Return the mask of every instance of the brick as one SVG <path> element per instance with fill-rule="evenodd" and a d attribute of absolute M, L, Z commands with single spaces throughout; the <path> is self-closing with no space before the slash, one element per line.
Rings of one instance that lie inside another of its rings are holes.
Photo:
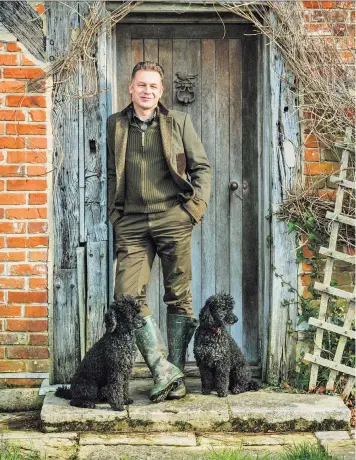
<path fill-rule="evenodd" d="M 37 333 L 39 334 L 30 334 L 29 337 L 29 344 L 34 345 L 48 345 L 48 335 Z"/>
<path fill-rule="evenodd" d="M 36 66 L 36 63 L 35 63 L 31 60 L 26 57 L 27 56 L 21 55 L 21 65 L 28 66 Z"/>
<path fill-rule="evenodd" d="M 345 271 L 344 271 L 340 273 L 333 273 L 332 278 L 333 279 L 337 282 L 337 286 L 342 286 L 353 285 L 353 274 L 349 272 Z"/>
<path fill-rule="evenodd" d="M 4 252 L 0 251 L 0 261 L 24 261 L 26 258 L 26 253 L 22 251 L 8 251 Z"/>
<path fill-rule="evenodd" d="M 47 186 L 47 182 L 44 178 L 43 180 L 39 179 L 25 179 L 23 180 L 18 179 L 14 180 L 8 180 L 7 185 L 7 190 L 11 191 L 18 190 L 16 191 L 24 190 L 28 191 L 33 190 L 46 190 Z"/>
<path fill-rule="evenodd" d="M 8 306 L 0 305 L 0 316 L 3 317 L 17 317 L 22 315 L 22 307 L 20 306 Z"/>
<path fill-rule="evenodd" d="M 37 3 L 35 6 L 35 8 L 38 14 L 41 15 L 45 13 L 45 4 L 43 3 Z"/>
<path fill-rule="evenodd" d="M 20 81 L 12 81 L 8 80 L 10 81 L 1 81 L 0 84 L 0 93 L 24 93 L 26 90 L 26 86 L 24 82 Z"/>
<path fill-rule="evenodd" d="M 46 176 L 47 172 L 47 168 L 44 166 L 28 166 L 27 169 L 27 175 L 30 177 L 37 177 Z"/>
<path fill-rule="evenodd" d="M 47 360 L 37 360 L 35 361 L 26 361 L 27 371 L 30 372 L 49 372 L 50 367 L 49 366 L 49 361 Z"/>
<path fill-rule="evenodd" d="M 354 53 L 353 53 L 350 51 L 342 51 L 341 50 L 340 55 L 342 58 L 344 63 L 351 64 L 355 63 L 354 62 Z"/>
<path fill-rule="evenodd" d="M 23 193 L 1 193 L 0 196 L 0 205 L 12 205 L 18 204 L 16 205 L 25 204 L 26 202 L 26 195 Z"/>
<path fill-rule="evenodd" d="M 324 162 L 326 163 L 310 163 L 304 164 L 304 174 L 307 175 L 313 175 L 330 174 L 334 172 L 339 170 L 339 164 L 335 163 L 328 163 Z"/>
<path fill-rule="evenodd" d="M 323 199 L 326 200 L 331 201 L 335 201 L 336 199 L 336 191 L 334 190 L 318 190 L 318 196 Z"/>
<path fill-rule="evenodd" d="M 0 218 L 3 219 L 4 217 L 4 215 L 5 213 L 3 208 L 0 208 Z"/>
<path fill-rule="evenodd" d="M 9 277 L 0 277 L 0 288 L 3 289 L 23 289 L 25 286 L 25 282 L 24 278 L 11 277 L 7 276 Z"/>
<path fill-rule="evenodd" d="M 0 347 L 0 359 L 4 359 L 5 357 L 5 347 Z"/>
<path fill-rule="evenodd" d="M 0 123 L 0 133 L 2 136 L 5 132 L 5 125 L 4 123 Z M 0 154 L 0 160 L 1 162 L 4 158 L 3 154 L 1 152 Z M 1 104 L 1 97 L 0 99 L 0 106 Z"/>
<path fill-rule="evenodd" d="M 10 107 L 40 107 L 45 108 L 46 106 L 46 97 L 44 96 L 7 96 L 6 99 L 6 105 Z"/>
<path fill-rule="evenodd" d="M 25 147 L 25 139 L 17 136 L 3 136 L 5 137 L 0 137 L 0 149 L 20 149 Z"/>
<path fill-rule="evenodd" d="M 47 261 L 47 251 L 30 251 L 29 254 L 29 260 L 32 261 Z"/>
<path fill-rule="evenodd" d="M 0 54 L 0 66 L 16 66 L 18 62 L 18 60 L 17 55 L 11 54 Z"/>
<path fill-rule="evenodd" d="M 24 93 L 26 88 L 25 89 L 25 84 L 24 82 L 14 81 L 3 81 L 1 82 L 0 83 L 0 93 Z"/>
<path fill-rule="evenodd" d="M 302 270 L 306 272 L 309 271 L 311 271 L 313 267 L 312 266 L 312 265 L 306 263 L 302 263 Z"/>
<path fill-rule="evenodd" d="M 40 77 L 44 75 L 44 71 L 41 69 L 33 69 L 24 67 L 22 68 L 4 68 L 4 78 L 17 79 L 32 79 Z"/>
<path fill-rule="evenodd" d="M 19 387 L 31 387 L 35 388 L 40 387 L 43 380 L 44 379 L 0 379 L 0 382 L 5 383 L 7 387 L 12 387 L 10 388 Z"/>
<path fill-rule="evenodd" d="M 3 332 L 1 333 L 0 334 L 0 343 L 7 345 L 8 344 L 27 344 L 29 340 L 28 339 L 28 335 L 25 333 L 15 333 Z M 39 345 L 44 345 L 46 344 L 39 343 Z"/>
<path fill-rule="evenodd" d="M 31 278 L 29 281 L 29 288 L 32 290 L 42 290 L 47 289 L 47 278 L 41 278 L 37 277 L 35 278 Z"/>
<path fill-rule="evenodd" d="M 312 252 L 310 249 L 306 246 L 308 245 L 304 245 L 303 248 L 303 256 L 306 258 L 313 258 L 314 256 L 313 250 Z"/>
<path fill-rule="evenodd" d="M 5 246 L 5 238 L 0 236 L 0 248 L 4 248 Z"/>
<path fill-rule="evenodd" d="M 47 159 L 47 155 L 45 151 L 34 151 L 36 152 L 28 151 L 9 151 L 7 157 L 7 162 L 10 163 L 46 163 Z"/>
<path fill-rule="evenodd" d="M 310 35 L 316 35 L 329 36 L 333 35 L 333 26 L 332 24 L 320 23 L 311 23 L 306 25 L 307 30 L 310 32 Z"/>
<path fill-rule="evenodd" d="M 9 360 L 11 361 L 5 360 L 1 360 L 0 363 L 0 372 L 3 373 L 10 372 L 8 373 L 17 372 L 15 373 L 24 372 L 26 369 L 26 365 L 24 361 L 19 361 Z"/>
<path fill-rule="evenodd" d="M 9 219 L 43 219 L 47 218 L 47 208 L 40 208 L 30 207 L 28 208 L 12 208 L 6 209 L 6 217 Z"/>
<path fill-rule="evenodd" d="M 45 359 L 49 357 L 49 353 L 48 348 L 32 347 L 15 346 L 13 347 L 7 347 L 7 358 L 12 359 Z"/>
<path fill-rule="evenodd" d="M 5 272 L 5 265 L 4 264 L 0 264 L 0 274 L 4 274 Z"/>
<path fill-rule="evenodd" d="M 45 306 L 26 306 L 25 309 L 25 316 L 28 317 L 47 317 L 48 315 L 48 308 Z"/>
<path fill-rule="evenodd" d="M 22 51 L 22 48 L 16 43 L 8 43 L 7 46 L 7 51 L 10 52 L 17 52 Z"/>
<path fill-rule="evenodd" d="M 46 125 L 44 124 L 24 124 L 12 123 L 8 123 L 6 126 L 6 134 L 27 135 L 37 135 L 46 134 Z"/>
<path fill-rule="evenodd" d="M 35 205 L 36 204 L 40 205 L 42 204 L 46 204 L 47 202 L 47 194 L 45 193 L 30 193 L 29 196 L 29 204 Z"/>
<path fill-rule="evenodd" d="M 9 271 L 11 276 L 12 275 L 42 275 L 47 273 L 47 265 L 45 264 L 17 264 L 11 266 Z"/>
<path fill-rule="evenodd" d="M 26 223 L 24 222 L 0 222 L 0 233 L 13 233 L 18 234 L 25 233 L 26 231 Z"/>
<path fill-rule="evenodd" d="M 46 236 L 32 236 L 28 237 L 8 237 L 7 240 L 7 246 L 10 248 L 26 248 L 42 246 L 48 246 L 48 237 Z"/>
<path fill-rule="evenodd" d="M 320 153 L 318 149 L 305 149 L 304 153 L 304 157 L 306 161 L 310 161 L 312 162 L 319 161 L 320 159 Z"/>
<path fill-rule="evenodd" d="M 7 121 L 23 121 L 25 120 L 25 116 L 23 112 L 19 110 L 0 110 L 0 120 Z M 10 134 L 12 133 L 7 133 Z"/>
<path fill-rule="evenodd" d="M 18 176 L 23 177 L 25 174 L 25 167 L 21 165 L 15 165 L 17 166 L 11 165 L 0 165 L 0 177 L 11 177 Z"/>
<path fill-rule="evenodd" d="M 320 0 L 316 1 L 312 0 L 304 0 L 303 3 L 304 7 L 307 8 L 313 9 L 324 8 L 332 8 L 335 6 L 335 2 L 333 1 Z"/>
<path fill-rule="evenodd" d="M 5 187 L 5 181 L 1 181 L 0 179 L 0 191 L 4 191 Z"/>
<path fill-rule="evenodd" d="M 31 222 L 29 223 L 28 224 L 28 233 L 47 233 L 48 231 L 48 226 L 47 222 Z"/>
<path fill-rule="evenodd" d="M 308 135 L 307 135 L 305 139 L 304 144 L 306 148 L 318 148 L 319 144 L 319 143 L 315 135 L 310 134 Z"/>
<path fill-rule="evenodd" d="M 334 23 L 332 26 L 332 31 L 333 35 L 338 36 L 355 36 L 355 27 L 354 25 L 350 25 L 343 23 Z"/>
<path fill-rule="evenodd" d="M 31 332 L 40 331 L 47 331 L 48 323 L 48 319 L 9 319 L 7 321 L 7 331 L 27 331 Z"/>
<path fill-rule="evenodd" d="M 46 149 L 47 147 L 47 139 L 45 138 L 29 138 L 28 141 L 28 148 L 31 149 Z"/>
<path fill-rule="evenodd" d="M 46 119 L 46 111 L 42 110 L 30 110 L 29 113 L 31 121 L 45 121 Z"/>

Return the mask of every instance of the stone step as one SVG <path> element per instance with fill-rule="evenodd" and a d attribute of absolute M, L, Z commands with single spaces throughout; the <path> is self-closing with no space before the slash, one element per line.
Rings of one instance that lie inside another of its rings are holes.
<path fill-rule="evenodd" d="M 46 394 L 41 413 L 41 429 L 46 432 L 86 431 L 99 432 L 167 432 L 171 431 L 200 432 L 212 431 L 219 432 L 270 432 L 344 430 L 349 429 L 350 412 L 339 396 L 333 396 L 314 394 L 297 394 L 276 392 L 269 389 L 235 395 L 229 395 L 225 398 L 218 398 L 216 394 L 206 396 L 200 394 L 200 379 L 187 379 L 188 394 L 184 399 L 176 401 L 167 401 L 157 404 L 150 403 L 147 396 L 152 383 L 148 379 L 130 381 L 130 393 L 135 402 L 122 412 L 113 411 L 108 404 L 98 404 L 96 409 L 83 409 L 70 406 L 69 401 L 55 397 L 53 393 Z"/>

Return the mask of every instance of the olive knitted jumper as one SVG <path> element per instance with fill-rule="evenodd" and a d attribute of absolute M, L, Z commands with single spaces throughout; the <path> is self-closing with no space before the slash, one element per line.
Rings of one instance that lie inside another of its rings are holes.
<path fill-rule="evenodd" d="M 131 123 L 128 136 L 125 165 L 125 185 L 126 183 L 124 210 L 125 213 L 151 213 L 165 211 L 178 202 L 177 196 L 180 190 L 173 180 L 164 156 L 160 131 L 158 121 L 154 120 L 143 134 L 139 127 L 135 123 Z"/>

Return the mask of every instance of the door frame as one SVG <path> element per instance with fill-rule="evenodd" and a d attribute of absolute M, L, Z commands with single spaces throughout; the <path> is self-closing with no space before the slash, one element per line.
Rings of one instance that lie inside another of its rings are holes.
<path fill-rule="evenodd" d="M 258 106 L 262 108 L 257 113 L 258 177 L 258 224 L 259 231 L 258 266 L 259 338 L 260 342 L 259 353 L 261 358 L 262 376 L 263 382 L 266 378 L 268 357 L 268 347 L 271 292 L 271 251 L 267 244 L 267 240 L 271 233 L 270 220 L 266 218 L 270 213 L 271 191 L 272 184 L 271 175 L 271 135 L 272 129 L 270 71 L 270 50 L 265 37 L 259 34 L 258 41 L 257 95 Z M 167 13 L 168 8 L 161 8 L 161 4 L 153 3 L 146 3 L 135 9 L 118 24 L 139 23 L 147 23 L 147 16 L 150 15 L 150 22 L 158 23 L 173 22 L 182 23 L 183 19 L 188 23 L 201 23 L 222 24 L 221 18 L 217 15 L 214 5 L 200 5 L 194 4 L 194 8 L 189 10 L 189 14 L 182 15 Z M 116 27 L 107 42 L 107 116 L 121 109 L 116 103 L 117 99 L 116 72 L 117 67 L 116 50 Z M 114 259 L 112 226 L 109 225 L 109 296 L 110 300 L 113 290 L 115 268 Z M 233 14 L 226 14 L 223 21 L 232 24 L 241 25 L 249 23 Z"/>

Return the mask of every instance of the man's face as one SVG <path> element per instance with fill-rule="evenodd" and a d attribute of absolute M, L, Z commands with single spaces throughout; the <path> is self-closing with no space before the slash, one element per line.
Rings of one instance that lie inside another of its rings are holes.
<path fill-rule="evenodd" d="M 129 90 L 132 97 L 132 101 L 134 105 L 144 110 L 154 109 L 157 105 L 160 98 L 163 92 L 163 88 L 160 74 L 155 71 L 149 71 L 140 69 L 142 70 L 137 71 L 134 78 L 129 86 Z"/>

